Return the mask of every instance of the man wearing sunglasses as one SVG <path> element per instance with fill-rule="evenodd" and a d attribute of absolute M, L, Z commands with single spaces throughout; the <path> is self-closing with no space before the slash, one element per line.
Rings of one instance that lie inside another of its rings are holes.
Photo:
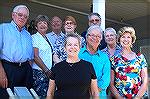
<path fill-rule="evenodd" d="M 1 99 L 6 99 L 8 95 L 6 91 L 6 88 L 10 88 L 13 89 L 13 87 L 20 86 L 30 88 L 32 87 L 33 79 L 32 73 L 32 69 L 29 63 L 30 60 L 32 59 L 33 55 L 32 39 L 28 31 L 26 30 L 25 25 L 27 22 L 28 17 L 29 19 L 29 9 L 24 5 L 19 5 L 15 7 L 12 12 L 12 20 L 10 23 L 6 23 L 0 24 L 0 95 Z M 4 98 L 3 98 L 2 97 L 6 97 Z"/>
<path fill-rule="evenodd" d="M 96 25 L 101 26 L 101 16 L 97 13 L 92 13 L 88 15 L 88 23 L 89 27 L 93 25 Z M 106 43 L 105 42 L 103 38 L 99 46 L 99 48 L 100 50 L 106 47 Z M 80 35 L 86 39 L 86 37 L 87 31 L 85 31 Z"/>

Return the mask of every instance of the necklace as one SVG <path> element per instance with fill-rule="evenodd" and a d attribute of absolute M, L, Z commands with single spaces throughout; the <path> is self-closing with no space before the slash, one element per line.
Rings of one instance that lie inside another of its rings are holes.
<path fill-rule="evenodd" d="M 76 63 L 80 61 L 80 59 L 76 60 L 78 61 L 69 62 L 67 59 L 66 61 L 71 68 L 75 63 Z"/>
<path fill-rule="evenodd" d="M 68 63 L 68 64 L 71 68 L 74 64 L 75 63 Z"/>

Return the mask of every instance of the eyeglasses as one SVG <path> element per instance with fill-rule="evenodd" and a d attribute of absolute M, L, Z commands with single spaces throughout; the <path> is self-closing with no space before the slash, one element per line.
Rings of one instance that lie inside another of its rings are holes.
<path fill-rule="evenodd" d="M 72 25 L 75 23 L 72 22 L 66 22 L 65 25 L 70 25 L 68 24 Z"/>
<path fill-rule="evenodd" d="M 94 21 L 97 22 L 101 21 L 99 20 L 101 19 L 93 19 L 88 22 L 94 23 Z"/>
<path fill-rule="evenodd" d="M 20 17 L 24 17 L 26 20 L 28 17 L 28 16 L 21 13 L 14 12 Z"/>
<path fill-rule="evenodd" d="M 88 34 L 88 36 L 97 38 L 101 38 L 101 36 L 100 35 Z"/>

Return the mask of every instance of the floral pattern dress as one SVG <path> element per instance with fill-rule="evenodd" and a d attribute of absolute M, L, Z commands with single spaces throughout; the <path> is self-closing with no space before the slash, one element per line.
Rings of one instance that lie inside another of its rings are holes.
<path fill-rule="evenodd" d="M 114 85 L 118 91 L 120 95 L 126 98 L 132 98 L 136 96 L 142 84 L 142 81 L 141 72 L 143 68 L 147 67 L 147 64 L 143 54 L 139 54 L 141 53 L 137 54 L 135 59 L 129 60 L 128 59 L 124 57 L 120 54 L 114 56 L 110 59 L 112 64 L 112 67 L 111 68 L 114 72 L 115 77 L 114 80 L 114 84 L 116 85 Z M 145 92 L 144 96 L 148 96 L 147 92 Z"/>

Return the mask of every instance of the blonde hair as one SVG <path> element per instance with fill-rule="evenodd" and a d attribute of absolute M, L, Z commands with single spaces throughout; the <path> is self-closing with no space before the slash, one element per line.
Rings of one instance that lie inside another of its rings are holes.
<path fill-rule="evenodd" d="M 117 37 L 118 44 L 120 42 L 120 38 L 123 34 L 124 36 L 124 33 L 130 33 L 132 38 L 132 43 L 135 43 L 136 38 L 135 33 L 135 29 L 132 27 L 128 27 L 127 26 L 120 28 L 120 30 L 118 32 L 118 39 Z"/>

